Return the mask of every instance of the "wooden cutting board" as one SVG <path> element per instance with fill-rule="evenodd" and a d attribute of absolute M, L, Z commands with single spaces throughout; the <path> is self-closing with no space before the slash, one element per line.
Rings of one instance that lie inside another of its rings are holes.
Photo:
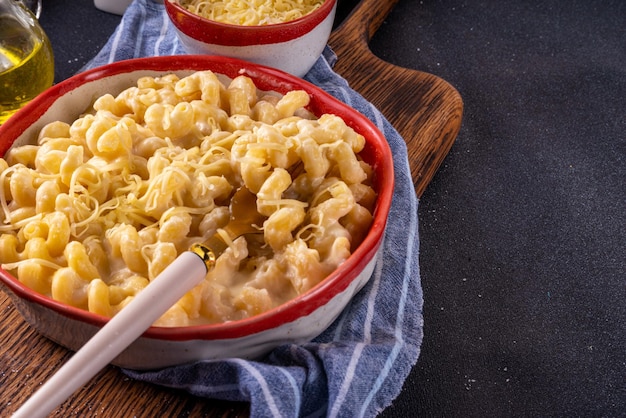
<path fill-rule="evenodd" d="M 331 35 L 329 43 L 339 58 L 334 70 L 348 81 L 351 87 L 377 107 L 407 142 L 411 170 L 417 195 L 421 196 L 450 149 L 460 129 L 463 110 L 463 102 L 458 92 L 450 84 L 434 75 L 393 65 L 375 56 L 368 47 L 372 37 L 398 1 L 362 0 L 345 20 Z"/>

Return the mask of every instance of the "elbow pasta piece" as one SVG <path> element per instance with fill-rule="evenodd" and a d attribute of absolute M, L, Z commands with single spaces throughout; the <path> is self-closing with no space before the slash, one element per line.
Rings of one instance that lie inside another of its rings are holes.
<path fill-rule="evenodd" d="M 244 90 L 234 87 L 229 87 L 227 91 L 228 97 L 229 109 L 230 115 L 244 115 L 248 116 L 251 114 L 251 110 L 250 105 L 247 94 Z"/>
<path fill-rule="evenodd" d="M 109 230 L 107 237 L 112 249 L 112 253 L 121 257 L 127 267 L 133 272 L 141 274 L 147 273 L 147 265 L 146 261 L 142 255 L 141 250 L 143 246 L 142 240 L 134 226 L 126 224 L 122 224 L 117 227 Z"/>
<path fill-rule="evenodd" d="M 253 107 L 251 110 L 251 117 L 255 120 L 259 121 L 266 124 L 273 124 L 280 119 L 280 115 L 275 105 L 270 102 L 266 100 L 259 100 Z"/>
<path fill-rule="evenodd" d="M 153 104 L 147 108 L 144 116 L 146 125 L 156 136 L 170 138 L 174 139 L 183 137 L 190 133 L 193 127 L 194 115 L 194 109 L 188 102 L 182 102 L 175 105 L 157 103 Z"/>
<path fill-rule="evenodd" d="M 162 217 L 157 237 L 158 241 L 171 243 L 182 251 L 185 243 L 184 241 L 191 229 L 192 217 L 188 212 L 177 211 L 169 216 L 167 212 Z"/>
<path fill-rule="evenodd" d="M 355 203 L 352 193 L 348 186 L 342 181 L 336 178 L 329 178 L 322 183 L 318 189 L 317 193 L 313 197 L 314 207 L 311 208 L 311 218 L 314 223 L 325 222 L 333 222 L 337 221 L 351 210 Z"/>
<path fill-rule="evenodd" d="M 222 109 L 215 105 L 212 105 L 199 100 L 193 100 L 190 104 L 193 109 L 194 115 L 194 125 L 199 135 L 209 135 L 215 132 L 220 132 L 223 127 L 227 126 L 228 120 L 228 114 Z"/>
<path fill-rule="evenodd" d="M 262 185 L 257 194 L 257 211 L 265 216 L 269 216 L 278 210 L 281 204 L 282 196 L 292 182 L 291 175 L 284 169 L 276 168 Z"/>
<path fill-rule="evenodd" d="M 275 251 L 278 251 L 293 240 L 292 232 L 305 220 L 305 212 L 303 206 L 294 206 L 292 207 L 282 207 L 270 215 L 263 225 L 265 242 Z"/>
<path fill-rule="evenodd" d="M 6 176 L 8 173 L 9 164 L 7 162 L 5 158 L 0 158 L 0 171 L 2 174 L 3 189 L 3 193 L 6 197 L 10 192 L 7 187 L 8 185 L 6 180 Z"/>
<path fill-rule="evenodd" d="M 29 207 L 24 207 L 10 208 L 8 215 L 5 220 L 9 224 L 18 226 L 27 221 L 37 216 L 34 206 L 27 206 Z"/>
<path fill-rule="evenodd" d="M 144 246 L 150 246 L 158 241 L 158 236 L 159 232 L 157 228 L 158 224 L 155 224 L 150 227 L 143 228 L 138 231 L 138 234 Z"/>
<path fill-rule="evenodd" d="M 147 159 L 154 155 L 157 150 L 167 146 L 167 141 L 163 138 L 156 136 L 149 136 L 139 140 L 135 142 L 134 147 L 134 151 L 135 155 L 142 157 Z"/>
<path fill-rule="evenodd" d="M 321 262 L 319 254 L 316 250 L 308 248 L 304 240 L 298 239 L 286 246 L 284 253 L 284 263 L 287 267 L 287 276 L 292 286 L 295 290 L 296 294 L 301 294 L 313 287 L 332 271 Z"/>
<path fill-rule="evenodd" d="M 22 165 L 17 165 L 10 178 L 9 183 L 11 196 L 16 205 L 23 207 L 34 207 L 35 205 L 36 189 L 34 183 L 34 177 L 29 169 Z"/>
<path fill-rule="evenodd" d="M 132 137 L 127 126 L 122 123 L 116 123 L 105 131 L 101 133 L 95 144 L 95 149 L 91 149 L 94 155 L 102 157 L 110 161 L 120 158 L 130 158 L 132 147 Z"/>
<path fill-rule="evenodd" d="M 65 248 L 64 255 L 67 261 L 68 267 L 77 273 L 79 277 L 86 281 L 90 281 L 99 277 L 99 273 L 97 268 L 92 263 L 83 244 L 77 241 L 69 242 Z"/>
<path fill-rule="evenodd" d="M 88 289 L 90 282 L 81 277 L 75 270 L 69 267 L 64 267 L 55 271 L 52 277 L 51 288 L 50 292 L 53 299 L 54 299 L 72 306 L 84 309 L 88 309 L 93 312 L 88 305 Z M 104 315 L 108 314 L 108 310 L 106 313 L 100 313 Z"/>
<path fill-rule="evenodd" d="M 34 145 L 25 145 L 20 147 L 11 149 L 7 152 L 6 159 L 9 165 L 15 165 L 20 164 L 27 167 L 31 168 L 35 166 L 35 162 L 38 149 L 38 146 Z"/>
<path fill-rule="evenodd" d="M 40 144 L 44 142 L 50 138 L 68 138 L 70 135 L 70 125 L 64 122 L 59 121 L 55 121 L 47 124 L 40 130 L 38 138 L 38 143 Z"/>
<path fill-rule="evenodd" d="M 248 286 L 244 286 L 241 290 L 235 297 L 233 301 L 233 305 L 237 310 L 248 312 L 250 316 L 257 315 L 270 309 L 273 307 L 273 303 L 272 298 L 267 289 L 263 288 L 256 288 Z"/>
<path fill-rule="evenodd" d="M 210 323 L 216 323 L 234 319 L 235 311 L 230 299 L 231 291 L 229 287 L 220 284 L 213 281 L 206 280 L 197 287 L 199 295 L 202 301 L 199 312 L 201 317 L 206 321 Z"/>
<path fill-rule="evenodd" d="M 350 241 L 347 237 L 343 236 L 334 240 L 327 253 L 325 256 L 325 260 L 328 264 L 333 265 L 338 265 L 347 259 L 350 255 L 350 248 L 351 246 Z"/>
<path fill-rule="evenodd" d="M 286 118 L 295 115 L 297 110 L 306 106 L 309 104 L 310 100 L 309 94 L 302 90 L 295 90 L 287 93 L 281 98 L 279 100 L 276 105 L 277 110 L 281 118 Z"/>
<path fill-rule="evenodd" d="M 307 137 L 302 142 L 299 154 L 304 166 L 305 171 L 311 176 L 315 178 L 323 178 L 330 168 L 330 163 L 323 153 L 322 149 L 313 138 Z"/>
<path fill-rule="evenodd" d="M 233 189 L 233 187 L 226 177 L 224 176 L 213 175 L 207 176 L 201 171 L 193 181 L 194 186 L 186 200 L 189 204 L 204 207 L 208 210 L 215 205 L 215 201 L 222 201 L 228 198 Z M 229 174 L 229 170 L 225 166 L 224 169 L 223 174 Z M 213 174 L 211 170 L 209 173 Z"/>
<path fill-rule="evenodd" d="M 89 196 L 99 203 L 104 203 L 108 197 L 110 192 L 111 182 L 110 177 L 108 172 L 100 170 L 90 164 L 82 164 L 74 169 L 71 175 L 68 192 L 71 194 L 83 193 Z"/>
<path fill-rule="evenodd" d="M 180 97 L 192 97 L 202 101 L 210 105 L 219 106 L 221 105 L 221 97 L 224 87 L 215 74 L 206 70 L 205 72 L 197 72 L 176 82 L 174 90 Z"/>
<path fill-rule="evenodd" d="M 60 256 L 69 245 L 71 236 L 69 220 L 63 213 L 55 211 L 44 216 L 43 221 L 47 228 L 46 245 L 51 255 L 56 256 Z"/>
<path fill-rule="evenodd" d="M 51 294 L 51 277 L 50 269 L 46 267 L 38 259 L 28 259 L 19 263 L 17 267 L 17 276 L 20 282 L 36 292 L 43 294 Z"/>
<path fill-rule="evenodd" d="M 202 295 L 200 289 L 192 289 L 185 294 L 176 304 L 184 311 L 187 318 L 193 320 L 199 318 L 201 314 L 200 311 L 203 303 L 202 299 Z"/>
<path fill-rule="evenodd" d="M 87 255 L 92 265 L 97 269 L 100 278 L 109 278 L 111 271 L 109 264 L 107 253 L 104 247 L 101 239 L 95 236 L 88 236 L 83 242 Z"/>
<path fill-rule="evenodd" d="M 70 145 L 67 149 L 67 151 L 60 163 L 59 168 L 60 179 L 62 183 L 69 187 L 71 186 L 71 182 L 73 174 L 77 169 L 83 165 L 84 161 L 84 147 L 75 145 Z"/>
<path fill-rule="evenodd" d="M 286 168 L 297 162 L 298 156 L 295 150 L 295 143 L 291 140 L 283 135 L 280 130 L 273 126 L 264 125 L 256 128 L 257 143 L 250 146 L 262 147 L 267 154 L 267 160 L 272 167 L 279 168 Z"/>
<path fill-rule="evenodd" d="M 41 237 L 34 237 L 27 240 L 25 244 L 25 248 L 22 255 L 21 259 L 34 259 L 43 260 L 51 262 L 55 262 L 55 259 L 50 253 L 45 239 Z"/>
<path fill-rule="evenodd" d="M 258 126 L 256 122 L 248 115 L 235 114 L 229 116 L 226 122 L 226 129 L 235 132 L 240 131 L 244 131 L 251 132 L 254 128 Z"/>
<path fill-rule="evenodd" d="M 289 252 L 288 247 L 293 245 L 293 242 L 281 252 L 271 259 L 263 259 L 257 260 L 249 267 L 255 271 L 254 278 L 245 284 L 246 287 L 259 288 L 267 289 L 269 295 L 280 295 L 287 300 L 291 299 L 298 295 L 297 289 L 292 285 L 291 274 L 286 255 Z"/>
<path fill-rule="evenodd" d="M 187 313 L 180 303 L 176 303 L 165 312 L 154 324 L 156 326 L 166 327 L 181 326 L 186 326 L 190 325 L 189 317 Z"/>
<path fill-rule="evenodd" d="M 329 139 L 325 139 L 324 142 L 333 142 L 337 140 L 342 140 L 350 145 L 354 153 L 361 152 L 365 144 L 365 140 L 363 136 L 359 134 L 346 125 L 345 121 L 336 115 L 326 114 L 320 117 L 318 121 L 321 131 L 319 134 L 324 136 Z"/>
<path fill-rule="evenodd" d="M 21 230 L 21 238 L 26 241 L 36 238 L 41 238 L 45 239 L 48 234 L 48 225 L 40 219 L 33 219 L 24 226 Z"/>
<path fill-rule="evenodd" d="M 96 119 L 95 115 L 87 113 L 84 116 L 77 119 L 70 125 L 69 132 L 69 136 L 65 138 L 70 141 L 72 138 L 79 138 L 85 141 L 86 146 L 87 132 Z M 42 148 L 48 142 L 41 144 Z M 103 114 L 102 117 L 106 117 Z M 58 139 L 63 139 L 62 137 Z"/>
<path fill-rule="evenodd" d="M 240 163 L 240 172 L 244 184 L 248 189 L 254 193 L 258 193 L 262 186 L 272 173 L 270 165 L 266 163 L 265 152 L 258 148 L 258 152 L 248 152 Z"/>
<path fill-rule="evenodd" d="M 0 162 L 0 264 L 27 286 L 62 302 L 103 316 L 114 316 L 190 245 L 220 234 L 228 246 L 204 281 L 181 298 L 155 325 L 182 326 L 237 320 L 261 313 L 313 288 L 350 256 L 368 232 L 376 202 L 372 168 L 358 156 L 366 141 L 340 118 L 331 114 L 316 117 L 306 109 L 311 97 L 302 90 L 283 94 L 259 91 L 251 79 L 242 75 L 230 80 L 206 70 L 181 77 L 171 74 L 158 77 L 143 77 L 117 95 L 102 94 L 87 111 L 71 123 L 53 122 L 41 128 L 35 144 L 12 148 Z M 243 186 L 257 196 L 250 208 L 265 217 L 256 236 L 228 237 L 224 229 L 231 217 L 229 206 L 232 194 Z"/>
<path fill-rule="evenodd" d="M 56 198 L 61 192 L 61 188 L 56 180 L 46 180 L 37 188 L 36 195 L 35 199 L 36 199 L 35 207 L 36 213 L 47 213 L 55 211 L 55 204 Z"/>
<path fill-rule="evenodd" d="M 372 222 L 373 216 L 369 210 L 357 203 L 353 207 L 340 221 L 341 225 L 349 232 L 353 245 L 351 249 L 352 250 L 356 249 L 355 245 L 363 241 Z"/>
<path fill-rule="evenodd" d="M 168 74 L 158 77 L 150 77 L 148 76 L 139 78 L 137 81 L 138 88 L 143 89 L 154 89 L 155 91 L 168 90 L 173 90 L 173 89 L 180 79 L 177 75 L 173 74 Z"/>
<path fill-rule="evenodd" d="M 106 142 L 111 142 L 102 136 L 116 125 L 116 120 L 107 116 L 103 116 L 98 118 L 94 118 L 89 125 L 85 132 L 85 138 L 87 146 L 92 155 L 101 157 L 106 159 L 113 159 L 111 158 L 107 158 L 109 150 L 113 145 Z M 111 153 L 111 157 L 115 157 L 115 153 Z"/>
<path fill-rule="evenodd" d="M 256 103 L 258 99 L 258 94 L 257 89 L 254 83 L 250 78 L 243 76 L 238 76 L 233 79 L 229 84 L 228 89 L 235 89 L 239 91 L 244 93 L 245 99 L 249 107 L 253 107 Z"/>
<path fill-rule="evenodd" d="M 96 99 L 93 105 L 94 110 L 99 111 L 105 111 L 110 112 L 113 116 L 121 117 L 127 114 L 132 113 L 132 109 L 129 105 L 127 101 L 123 100 L 116 99 L 113 95 L 109 94 L 105 94 Z"/>
<path fill-rule="evenodd" d="M 348 186 L 343 182 L 335 178 L 330 178 L 322 183 L 318 191 L 313 197 L 314 201 L 313 206 L 309 212 L 312 224 L 315 226 L 310 245 L 318 250 L 323 259 L 332 255 L 333 251 L 333 246 L 338 239 L 351 239 L 349 231 L 340 224 L 340 219 L 349 213 L 355 205 L 354 198 Z M 325 198 L 327 199 L 320 202 L 315 202 Z M 348 241 L 348 249 L 351 248 Z"/>
<path fill-rule="evenodd" d="M 149 284 L 149 280 L 145 277 L 136 275 L 132 275 L 124 280 L 123 282 L 118 285 L 110 286 L 110 289 L 114 291 L 116 294 L 110 293 L 110 300 L 112 304 L 118 304 L 122 303 L 129 298 L 135 296 Z"/>
<path fill-rule="evenodd" d="M 331 147 L 330 153 L 330 157 L 336 164 L 340 173 L 339 177 L 348 184 L 361 183 L 367 179 L 367 175 L 362 168 L 354 153 L 351 149 L 349 144 L 345 142 L 338 142 L 335 146 Z"/>
<path fill-rule="evenodd" d="M 126 278 L 124 281 L 118 284 L 114 283 L 107 283 L 102 281 L 108 288 L 108 303 L 110 307 L 111 316 L 118 312 L 126 305 L 142 290 L 150 283 L 145 277 L 135 275 Z"/>
<path fill-rule="evenodd" d="M 198 231 L 200 236 L 208 238 L 216 233 L 219 228 L 224 227 L 227 223 L 230 217 L 230 212 L 227 206 L 219 206 L 216 207 L 208 213 L 204 215 L 198 227 Z"/>
<path fill-rule="evenodd" d="M 148 279 L 151 280 L 155 279 L 164 269 L 176 259 L 178 252 L 174 244 L 167 242 L 159 242 L 152 245 L 149 250 L 150 250 L 148 268 Z"/>
<path fill-rule="evenodd" d="M 158 218 L 167 210 L 173 207 L 184 205 L 184 198 L 183 194 L 190 186 L 191 182 L 189 176 L 182 170 L 174 166 L 169 166 L 164 168 L 162 172 L 156 175 L 151 181 L 146 192 L 142 198 L 144 204 L 145 212 L 153 217 Z"/>
<path fill-rule="evenodd" d="M 104 316 L 109 317 L 113 316 L 113 308 L 110 302 L 110 289 L 102 279 L 96 279 L 91 281 L 87 287 L 87 300 L 88 310 L 93 313 Z"/>
<path fill-rule="evenodd" d="M 18 249 L 19 242 L 16 236 L 12 234 L 8 233 L 0 235 L 0 253 L 2 257 L 4 263 L 11 264 L 16 262 L 21 259 Z"/>
<path fill-rule="evenodd" d="M 354 197 L 356 202 L 365 207 L 368 211 L 373 212 L 376 199 L 376 193 L 372 187 L 365 184 L 361 183 L 359 184 L 352 184 L 349 186 L 352 193 Z"/>
<path fill-rule="evenodd" d="M 216 281 L 221 284 L 226 285 L 234 285 L 236 280 L 240 263 L 247 257 L 248 253 L 246 241 L 244 237 L 239 237 L 233 241 L 229 247 L 225 251 L 216 261 L 216 265 L 212 271 L 208 273 L 207 278 L 210 281 Z"/>
<path fill-rule="evenodd" d="M 62 161 L 66 154 L 69 146 L 74 145 L 79 145 L 76 141 L 70 138 L 51 138 L 42 143 L 38 148 L 35 160 L 35 169 L 38 173 L 56 175 L 54 174 L 59 174 Z"/>

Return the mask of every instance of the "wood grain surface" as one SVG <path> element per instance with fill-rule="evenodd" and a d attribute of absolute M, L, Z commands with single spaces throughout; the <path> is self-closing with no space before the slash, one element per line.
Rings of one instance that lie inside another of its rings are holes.
<path fill-rule="evenodd" d="M 330 44 L 339 57 L 335 70 L 347 79 L 352 87 L 381 110 L 407 142 L 412 173 L 417 194 L 421 195 L 448 152 L 460 128 L 463 104 L 459 94 L 446 82 L 432 75 L 391 65 L 373 55 L 368 46 L 369 41 L 397 1 L 363 0 L 346 20 L 331 36 Z M 108 417 L 112 416 L 143 417 L 165 416 L 170 417 L 236 417 L 249 415 L 248 404 L 217 401 L 194 397 L 186 392 L 157 386 L 129 379 L 116 367 L 108 366 L 52 413 L 51 417 L 86 416 Z M 9 416 L 14 411 L 71 356 L 70 352 L 41 336 L 28 326 L 4 292 L 0 292 L 0 309 L 3 325 L 0 329 L 0 359 L 4 372 L 0 374 L 0 416 Z"/>
<path fill-rule="evenodd" d="M 398 1 L 362 0 L 342 24 L 331 35 L 329 44 L 338 56 L 338 61 L 334 70 L 348 80 L 352 88 L 377 107 L 407 142 L 410 166 L 417 195 L 421 196 L 449 151 L 460 129 L 463 110 L 463 102 L 458 92 L 450 84 L 434 75 L 393 65 L 375 56 L 369 48 L 369 41 Z"/>

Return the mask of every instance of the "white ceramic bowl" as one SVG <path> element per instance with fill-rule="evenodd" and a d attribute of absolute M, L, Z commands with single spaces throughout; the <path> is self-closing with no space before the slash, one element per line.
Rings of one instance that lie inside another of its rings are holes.
<path fill-rule="evenodd" d="M 217 55 L 236 58 L 280 69 L 298 77 L 304 76 L 320 56 L 329 38 L 333 25 L 337 4 L 336 0 L 326 0 L 323 5 L 311 13 L 299 19 L 284 23 L 260 26 L 245 26 L 225 24 L 203 18 L 190 12 L 180 5 L 177 0 L 165 0 L 165 9 L 188 53 L 197 54 Z"/>
<path fill-rule="evenodd" d="M 72 122 L 90 105 L 93 99 L 107 93 L 115 94 L 134 84 L 139 77 L 147 75 L 155 76 L 173 72 L 181 76 L 205 69 L 233 78 L 241 74 L 249 76 L 261 90 L 283 92 L 302 88 L 311 95 L 310 110 L 317 115 L 332 113 L 342 117 L 347 124 L 365 137 L 367 146 L 360 154 L 375 170 L 375 189 L 378 194 L 373 223 L 364 241 L 340 267 L 310 291 L 272 310 L 251 318 L 218 324 L 172 328 L 151 327 L 112 362 L 119 366 L 136 369 L 153 369 L 203 359 L 231 357 L 252 358 L 261 356 L 282 343 L 301 343 L 316 337 L 333 322 L 353 296 L 362 288 L 371 276 L 377 253 L 380 249 L 391 201 L 393 185 L 393 165 L 391 152 L 384 137 L 368 119 L 358 112 L 333 98 L 310 83 L 277 70 L 229 58 L 204 56 L 181 56 L 138 59 L 116 63 L 82 73 L 54 86 L 35 99 L 0 127 L 0 156 L 14 144 L 33 143 L 39 130 L 47 123 L 57 120 Z M 43 335 L 72 350 L 78 350 L 108 319 L 58 302 L 31 290 L 5 271 L 0 269 L 0 282 L 26 321 Z"/>

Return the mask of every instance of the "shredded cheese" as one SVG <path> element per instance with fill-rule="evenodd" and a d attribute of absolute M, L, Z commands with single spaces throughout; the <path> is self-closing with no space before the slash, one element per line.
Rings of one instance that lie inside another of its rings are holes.
<path fill-rule="evenodd" d="M 222 23 L 244 26 L 262 26 L 292 21 L 311 13 L 323 4 L 324 0 L 228 0 L 224 1 L 206 0 L 181 0 L 180 4 L 191 12 L 205 18 Z"/>

